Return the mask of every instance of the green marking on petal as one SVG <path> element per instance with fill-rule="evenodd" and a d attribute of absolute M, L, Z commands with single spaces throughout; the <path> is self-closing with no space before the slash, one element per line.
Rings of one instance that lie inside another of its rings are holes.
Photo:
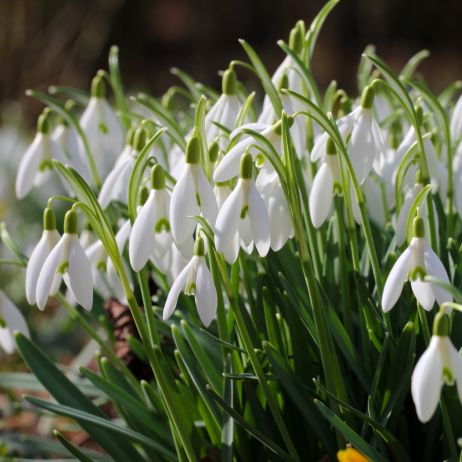
<path fill-rule="evenodd" d="M 417 268 L 412 269 L 409 274 L 409 278 L 411 281 L 415 281 L 418 278 L 423 280 L 423 279 L 426 275 L 427 274 L 424 268 L 420 267 L 415 267 Z"/>
<path fill-rule="evenodd" d="M 455 378 L 452 372 L 449 368 L 445 367 L 444 366 L 442 373 L 443 377 L 443 381 L 448 385 L 450 386 L 454 384 L 455 380 Z"/>
<path fill-rule="evenodd" d="M 161 233 L 162 231 L 169 232 L 171 229 L 169 221 L 165 218 L 161 218 L 156 224 L 154 229 L 155 233 Z"/>
<path fill-rule="evenodd" d="M 247 216 L 249 207 L 247 206 L 249 205 L 245 205 L 242 209 L 240 214 L 240 218 L 243 219 Z"/>
<path fill-rule="evenodd" d="M 194 281 L 191 281 L 186 284 L 184 292 L 187 295 L 195 295 L 196 291 L 196 285 Z"/>
<path fill-rule="evenodd" d="M 106 135 L 109 131 L 107 126 L 104 122 L 100 122 L 99 124 L 99 128 L 100 132 Z"/>
<path fill-rule="evenodd" d="M 63 261 L 58 267 L 56 273 L 59 274 L 63 274 L 63 275 L 67 272 L 68 268 L 68 261 Z"/>

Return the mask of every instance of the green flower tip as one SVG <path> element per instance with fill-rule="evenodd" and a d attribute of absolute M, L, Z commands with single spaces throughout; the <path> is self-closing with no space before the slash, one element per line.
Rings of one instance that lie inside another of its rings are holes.
<path fill-rule="evenodd" d="M 163 169 L 161 165 L 157 164 L 152 168 L 151 175 L 152 188 L 157 190 L 162 189 L 165 187 L 165 174 Z"/>
<path fill-rule="evenodd" d="M 134 143 L 135 128 L 131 126 L 127 131 L 125 138 L 125 144 L 133 147 Z"/>
<path fill-rule="evenodd" d="M 373 86 L 369 84 L 364 90 L 361 99 L 361 103 L 360 101 L 361 107 L 362 107 L 366 109 L 371 109 L 372 107 L 375 95 L 375 91 Z"/>
<path fill-rule="evenodd" d="M 44 211 L 43 216 L 43 229 L 48 231 L 52 231 L 56 229 L 56 219 L 55 214 L 52 208 L 47 207 Z"/>
<path fill-rule="evenodd" d="M 415 177 L 415 183 L 418 184 L 423 184 L 423 182 L 422 173 L 420 169 L 417 169 Z"/>
<path fill-rule="evenodd" d="M 38 119 L 37 126 L 37 130 L 39 133 L 48 134 L 50 131 L 50 117 L 51 111 L 49 108 L 45 108 L 41 114 Z"/>
<path fill-rule="evenodd" d="M 133 148 L 138 152 L 139 152 L 143 149 L 146 144 L 146 140 L 147 136 L 146 130 L 142 127 L 140 127 L 135 130 L 133 137 Z"/>
<path fill-rule="evenodd" d="M 237 91 L 237 78 L 236 74 L 234 70 L 230 68 L 224 72 L 222 80 L 222 93 L 226 95 L 235 95 Z"/>
<path fill-rule="evenodd" d="M 352 111 L 352 107 L 350 98 L 347 98 L 349 97 L 345 95 L 341 97 L 339 102 L 340 108 L 341 113 L 345 115 L 350 113 Z"/>
<path fill-rule="evenodd" d="M 187 144 L 186 151 L 186 163 L 193 164 L 198 164 L 200 160 L 200 151 L 201 153 L 199 138 L 195 135 L 193 135 L 189 140 Z"/>
<path fill-rule="evenodd" d="M 198 237 L 195 242 L 194 247 L 194 255 L 196 256 L 203 257 L 205 254 L 205 245 L 204 241 L 202 237 Z"/>
<path fill-rule="evenodd" d="M 279 91 L 283 90 L 284 89 L 288 89 L 289 87 L 289 81 L 287 73 L 284 73 L 279 82 Z"/>
<path fill-rule="evenodd" d="M 149 196 L 149 191 L 147 187 L 145 186 L 143 186 L 140 191 L 139 198 L 139 205 L 142 206 L 145 204 Z"/>
<path fill-rule="evenodd" d="M 303 46 L 303 43 L 304 35 L 302 27 L 299 26 L 299 23 L 297 23 L 296 27 L 293 28 L 290 33 L 289 40 L 289 46 L 296 54 L 300 54 L 302 50 Z"/>
<path fill-rule="evenodd" d="M 77 234 L 78 224 L 78 218 L 77 214 L 74 210 L 70 209 L 66 214 L 64 220 L 64 233 L 71 234 Z"/>
<path fill-rule="evenodd" d="M 331 137 L 328 137 L 326 144 L 326 154 L 329 155 L 336 155 L 337 153 L 336 147 L 334 142 Z"/>
<path fill-rule="evenodd" d="M 433 335 L 435 336 L 446 337 L 449 335 L 450 329 L 450 321 L 448 315 L 447 315 L 443 312 L 438 312 L 435 317 L 434 319 L 433 326 Z"/>
<path fill-rule="evenodd" d="M 102 98 L 104 98 L 106 94 L 106 90 L 103 76 L 99 71 L 96 76 L 93 78 L 91 86 L 91 97 Z"/>
<path fill-rule="evenodd" d="M 419 105 L 415 107 L 416 116 L 419 124 L 422 124 L 423 122 L 424 115 L 422 106 Z"/>
<path fill-rule="evenodd" d="M 424 222 L 419 213 L 414 219 L 413 222 L 413 237 L 422 238 L 425 236 L 425 227 Z"/>
<path fill-rule="evenodd" d="M 64 109 L 68 112 L 72 111 L 76 106 L 76 104 L 74 100 L 72 99 L 68 99 L 65 104 L 64 107 Z"/>
<path fill-rule="evenodd" d="M 249 152 L 245 152 L 241 158 L 240 163 L 240 178 L 245 179 L 250 179 L 252 178 L 253 168 L 253 160 L 252 156 Z"/>
<path fill-rule="evenodd" d="M 209 146 L 208 151 L 209 159 L 211 163 L 215 163 L 217 160 L 219 152 L 219 145 L 217 141 L 213 141 Z"/>

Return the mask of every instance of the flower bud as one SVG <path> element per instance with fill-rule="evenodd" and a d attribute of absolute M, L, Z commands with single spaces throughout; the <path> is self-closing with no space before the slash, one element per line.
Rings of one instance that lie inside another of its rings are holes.
<path fill-rule="evenodd" d="M 237 92 L 237 79 L 235 71 L 231 68 L 224 72 L 222 80 L 222 93 L 226 95 L 235 95 Z"/>
<path fill-rule="evenodd" d="M 205 247 L 204 240 L 201 238 L 203 237 L 198 237 L 195 242 L 194 247 L 194 255 L 196 256 L 203 257 L 205 254 Z"/>
<path fill-rule="evenodd" d="M 197 135 L 193 135 L 189 140 L 186 147 L 186 163 L 191 164 L 198 164 L 200 160 L 200 144 L 199 139 Z"/>
<path fill-rule="evenodd" d="M 162 189 L 165 187 L 165 174 L 163 169 L 161 165 L 157 164 L 152 168 L 151 175 L 152 188 L 157 190 Z"/>
<path fill-rule="evenodd" d="M 249 152 L 245 152 L 241 158 L 240 165 L 240 178 L 243 179 L 250 179 L 252 178 L 253 166 L 253 160 L 252 156 Z"/>
<path fill-rule="evenodd" d="M 43 229 L 47 231 L 52 231 L 56 230 L 56 221 L 55 214 L 52 208 L 47 207 L 44 211 L 43 218 Z"/>
<path fill-rule="evenodd" d="M 102 98 L 104 98 L 106 94 L 106 90 L 104 81 L 104 77 L 98 72 L 98 74 L 93 78 L 91 86 L 91 97 Z"/>
<path fill-rule="evenodd" d="M 443 312 L 438 312 L 435 317 L 434 319 L 433 326 L 433 335 L 436 336 L 441 337 L 445 337 L 449 336 L 450 326 L 450 321 L 448 316 Z"/>
<path fill-rule="evenodd" d="M 77 214 L 74 210 L 70 209 L 66 214 L 64 220 L 64 233 L 71 234 L 77 234 L 78 224 L 78 218 Z"/>

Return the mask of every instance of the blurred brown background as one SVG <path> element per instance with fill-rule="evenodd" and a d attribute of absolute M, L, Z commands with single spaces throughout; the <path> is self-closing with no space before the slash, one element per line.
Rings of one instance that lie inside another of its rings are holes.
<path fill-rule="evenodd" d="M 106 67 L 108 48 L 114 43 L 120 45 L 122 73 L 127 88 L 147 90 L 158 95 L 177 79 L 168 72 L 173 65 L 192 73 L 198 80 L 217 86 L 219 82 L 217 70 L 225 68 L 230 59 L 245 57 L 237 39 L 241 37 L 247 39 L 261 55 L 270 70 L 274 70 L 283 56 L 275 43 L 278 38 L 287 39 L 288 32 L 297 19 L 311 20 L 323 4 L 323 0 L 75 0 L 0 0 L 0 105 L 17 100 L 28 124 L 32 124 L 41 107 L 23 95 L 26 88 L 46 89 L 49 84 L 60 84 L 88 88 L 90 79 L 98 68 Z M 462 2 L 458 0 L 342 0 L 329 18 L 321 35 L 315 57 L 314 72 L 322 87 L 332 79 L 348 90 L 355 91 L 355 71 L 361 53 L 367 44 L 375 43 L 379 55 L 385 58 L 397 69 L 415 52 L 427 47 L 433 53 L 421 68 L 434 90 L 441 89 L 451 81 L 462 77 Z"/>

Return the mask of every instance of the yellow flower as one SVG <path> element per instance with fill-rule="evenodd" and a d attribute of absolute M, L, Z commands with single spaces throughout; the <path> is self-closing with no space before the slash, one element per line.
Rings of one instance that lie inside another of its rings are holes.
<path fill-rule="evenodd" d="M 343 450 L 339 450 L 337 453 L 337 457 L 339 462 L 369 462 L 369 459 L 368 459 L 361 453 L 355 449 L 350 447 L 347 448 Z"/>

